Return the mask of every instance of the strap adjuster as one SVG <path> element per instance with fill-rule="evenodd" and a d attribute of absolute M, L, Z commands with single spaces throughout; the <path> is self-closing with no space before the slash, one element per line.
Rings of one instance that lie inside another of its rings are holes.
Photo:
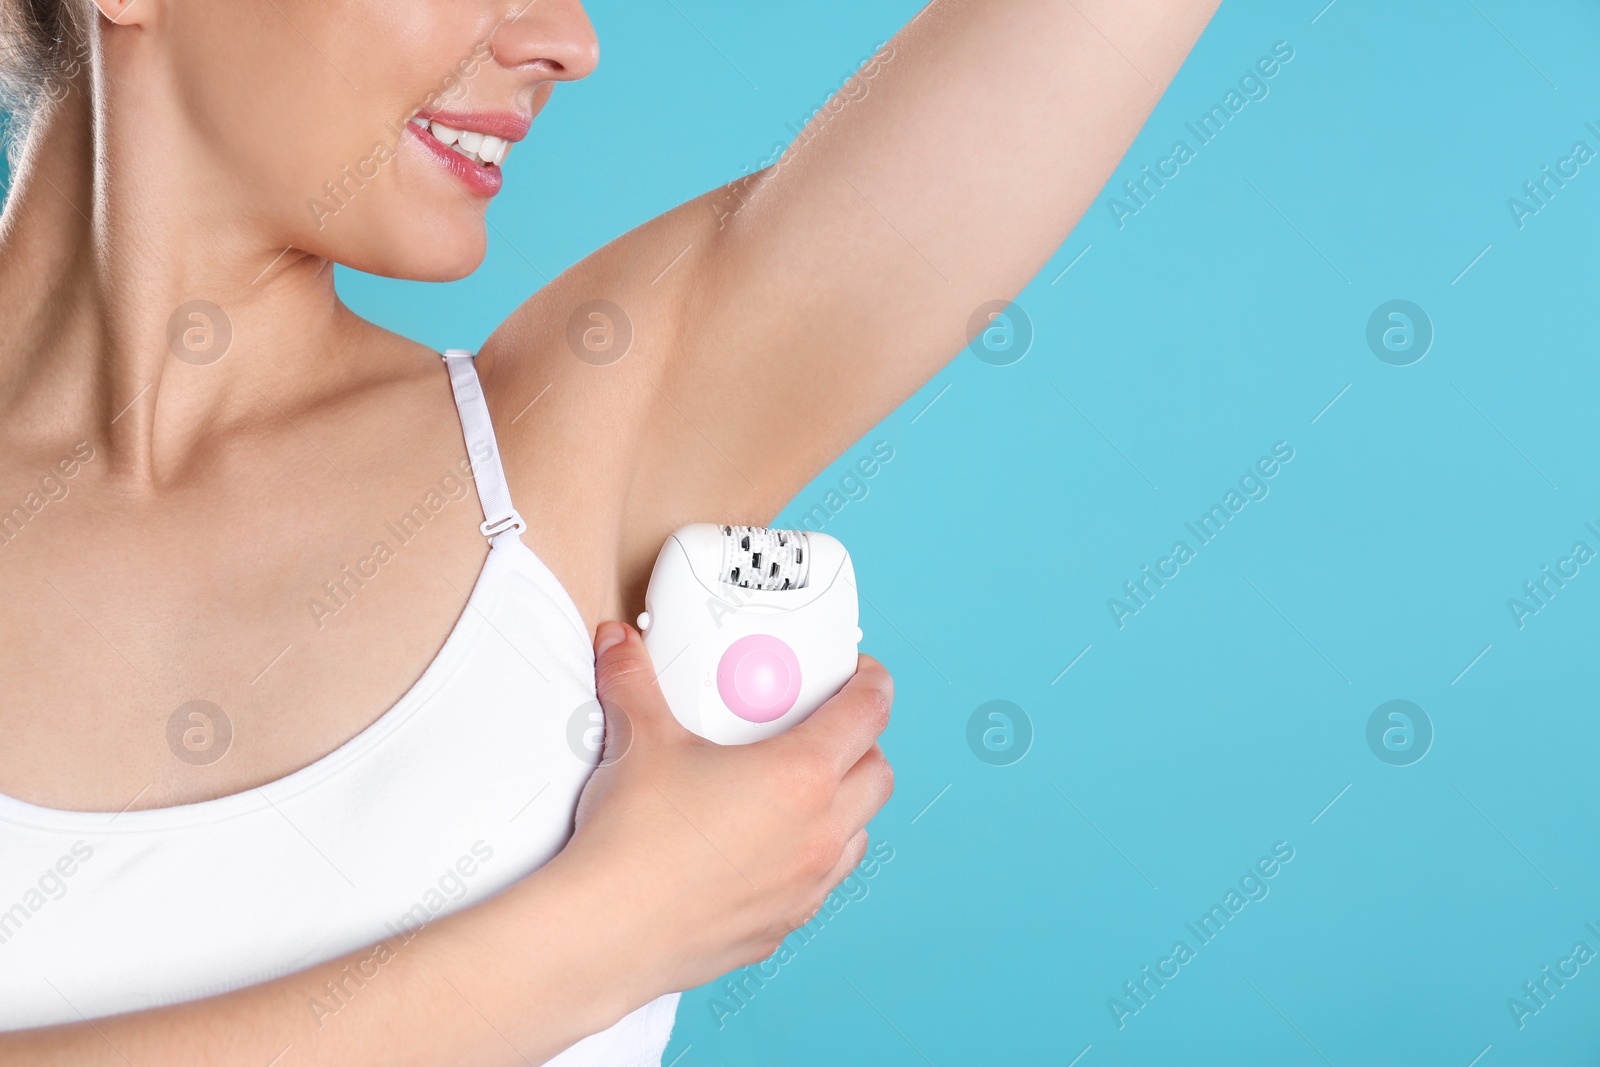
<path fill-rule="evenodd" d="M 517 510 L 513 508 L 509 513 L 493 521 L 485 520 L 480 526 L 480 531 L 491 540 L 509 530 L 515 530 L 519 535 L 527 531 L 528 525 Z"/>

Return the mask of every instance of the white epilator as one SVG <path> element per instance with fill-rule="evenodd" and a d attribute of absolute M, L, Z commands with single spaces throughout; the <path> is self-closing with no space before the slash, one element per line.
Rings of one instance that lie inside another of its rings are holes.
<path fill-rule="evenodd" d="M 806 718 L 842 687 L 855 671 L 861 637 L 854 569 L 848 553 L 835 537 L 804 531 L 699 523 L 682 527 L 668 538 L 655 562 L 638 625 L 657 671 L 659 685 L 676 718 L 689 730 L 719 744 L 744 744 L 774 736 Z"/>

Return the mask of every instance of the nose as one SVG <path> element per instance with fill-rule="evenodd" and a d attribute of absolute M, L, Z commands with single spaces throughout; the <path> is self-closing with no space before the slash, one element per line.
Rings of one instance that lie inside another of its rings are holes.
<path fill-rule="evenodd" d="M 580 0 L 514 0 L 504 19 L 492 36 L 490 43 L 496 60 L 501 66 L 518 73 L 538 74 L 540 80 L 576 81 L 592 73 L 598 64 L 599 44 L 592 25 Z"/>

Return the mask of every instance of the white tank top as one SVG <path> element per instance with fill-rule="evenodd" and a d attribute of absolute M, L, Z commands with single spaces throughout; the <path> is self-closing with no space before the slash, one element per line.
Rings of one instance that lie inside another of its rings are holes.
<path fill-rule="evenodd" d="M 582 618 L 563 585 L 518 536 L 527 527 L 512 504 L 471 353 L 450 349 L 445 356 L 492 548 L 459 620 L 417 683 L 372 724 L 331 753 L 290 775 L 244 792 L 182 806 L 108 813 L 47 809 L 0 794 L 0 1030 L 33 1027 L 182 1002 L 268 980 L 385 940 L 397 956 L 419 924 L 488 897 L 550 860 L 569 838 L 578 796 L 598 760 L 593 650 Z M 547 1062 L 553 1067 L 657 1067 L 671 1031 L 679 993 L 655 1000 Z M 365 981 L 380 980 L 381 962 L 373 958 L 305 1007 L 323 1028 L 351 1025 Z"/>

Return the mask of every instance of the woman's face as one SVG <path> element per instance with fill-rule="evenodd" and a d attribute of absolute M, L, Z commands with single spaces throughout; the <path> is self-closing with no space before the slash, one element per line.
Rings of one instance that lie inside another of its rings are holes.
<path fill-rule="evenodd" d="M 162 0 L 149 39 L 168 51 L 165 64 L 176 90 L 184 130 L 202 147 L 203 171 L 228 185 L 227 199 L 251 214 L 240 223 L 280 236 L 284 243 L 370 273 L 424 280 L 449 280 L 469 274 L 482 260 L 486 240 L 483 215 L 500 178 L 495 140 L 476 142 L 474 127 L 510 142 L 506 171 L 533 164 L 514 145 L 549 97 L 554 81 L 582 78 L 595 68 L 599 47 L 580 0 L 243 0 Z M 411 122 L 419 111 L 467 134 L 477 153 L 471 160 Z M 138 0 L 122 14 L 139 20 Z"/>

